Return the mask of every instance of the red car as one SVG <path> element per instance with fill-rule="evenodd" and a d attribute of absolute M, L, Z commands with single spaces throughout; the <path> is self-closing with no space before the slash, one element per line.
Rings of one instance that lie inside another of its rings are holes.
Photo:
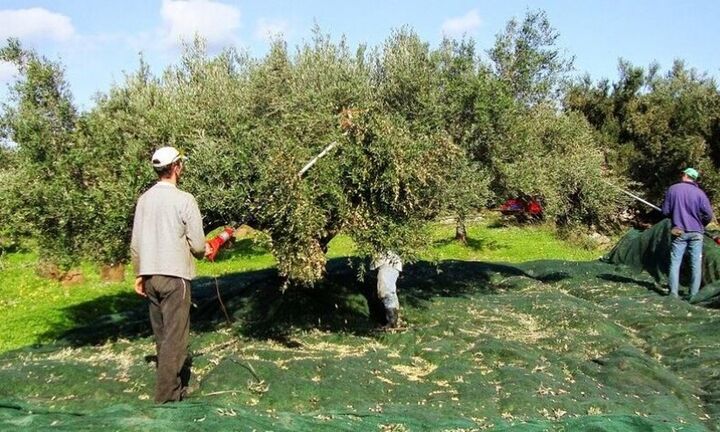
<path fill-rule="evenodd" d="M 541 204 L 536 200 L 531 198 L 529 199 L 516 198 L 514 199 L 509 199 L 499 207 L 499 211 L 504 215 L 512 215 L 521 217 L 534 218 L 536 219 L 542 217 L 543 210 Z"/>

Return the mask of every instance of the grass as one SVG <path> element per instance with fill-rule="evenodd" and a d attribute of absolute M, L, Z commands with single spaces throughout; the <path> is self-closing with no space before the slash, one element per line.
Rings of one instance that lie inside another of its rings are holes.
<path fill-rule="evenodd" d="M 3 318 L 0 322 L 0 352 L 40 342 L 40 335 L 45 334 L 53 328 L 69 326 L 73 324 L 63 312 L 64 308 L 106 296 L 110 296 L 128 289 L 129 283 L 106 283 L 101 281 L 96 270 L 90 265 L 84 265 L 82 269 L 86 281 L 77 285 L 65 286 L 56 281 L 41 277 L 36 272 L 37 254 L 33 252 L 19 252 L 5 255 L 0 263 L 0 272 L 2 279 L 0 286 L 0 305 L 4 311 Z M 110 308 L 120 310 L 122 303 Z"/>
<path fill-rule="evenodd" d="M 578 261 L 595 260 L 601 255 L 599 251 L 584 249 L 565 241 L 559 240 L 550 227 L 541 225 L 529 225 L 503 224 L 493 217 L 478 222 L 468 227 L 468 244 L 464 245 L 454 240 L 455 228 L 453 224 L 437 225 L 433 231 L 432 246 L 425 254 L 425 258 L 440 260 L 450 259 L 517 263 L 545 259 L 556 259 Z"/>
<path fill-rule="evenodd" d="M 101 281 L 97 269 L 91 264 L 84 264 L 81 269 L 85 279 L 82 283 L 66 286 L 58 282 L 40 277 L 36 272 L 37 254 L 33 252 L 18 252 L 5 255 L 0 261 L 2 280 L 0 287 L 0 304 L 4 311 L 0 326 L 0 352 L 38 343 L 48 342 L 52 335 L 63 329 L 70 329 L 77 322 L 66 311 L 76 305 L 87 303 L 95 305 L 81 310 L 87 316 L 79 318 L 83 321 L 91 320 L 95 309 L 117 314 L 137 304 L 142 299 L 116 294 L 132 292 L 132 275 L 130 269 L 126 270 L 124 283 L 110 283 Z M 450 224 L 436 224 L 432 229 L 432 239 L 423 257 L 432 261 L 451 259 L 478 261 L 490 261 L 521 262 L 541 259 L 590 260 L 597 258 L 600 252 L 584 250 L 556 238 L 550 227 L 539 225 L 523 226 L 503 225 L 493 218 L 485 218 L 468 226 L 469 242 L 466 246 L 454 241 L 454 226 Z M 219 277 L 227 274 L 266 269 L 274 266 L 275 260 L 266 249 L 249 238 L 242 238 L 232 248 L 224 251 L 214 264 L 206 261 L 198 262 L 198 276 Z M 339 236 L 331 242 L 328 257 L 333 258 L 353 255 L 354 247 L 352 240 L 345 236 Z"/>

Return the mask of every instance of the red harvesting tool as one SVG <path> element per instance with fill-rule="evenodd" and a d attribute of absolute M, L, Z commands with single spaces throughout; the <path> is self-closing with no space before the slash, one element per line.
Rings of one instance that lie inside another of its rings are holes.
<path fill-rule="evenodd" d="M 206 257 L 210 262 L 214 261 L 222 246 L 234 235 L 235 231 L 234 227 L 226 227 L 219 234 L 211 239 L 207 242 L 211 249 L 211 253 Z"/>

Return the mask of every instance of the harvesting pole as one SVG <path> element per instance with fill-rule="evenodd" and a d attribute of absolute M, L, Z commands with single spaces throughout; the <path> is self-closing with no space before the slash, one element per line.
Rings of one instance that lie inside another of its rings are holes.
<path fill-rule="evenodd" d="M 612 186 L 621 192 L 635 199 L 640 202 L 645 204 L 656 210 L 662 212 L 661 208 L 651 203 L 632 193 L 628 191 L 623 189 L 616 185 L 606 180 L 602 179 L 601 179 L 603 182 L 611 186 Z"/>
<path fill-rule="evenodd" d="M 338 145 L 337 141 L 334 141 L 327 146 L 316 156 L 307 163 L 298 173 L 298 177 L 302 177 L 304 173 L 312 167 L 319 159 L 323 157 L 331 150 Z"/>
<path fill-rule="evenodd" d="M 364 111 L 350 108 L 344 108 L 340 114 L 340 128 L 344 131 L 342 135 L 347 135 L 351 129 L 357 127 L 353 121 L 353 116 Z M 316 156 L 307 163 L 297 174 L 301 179 L 305 172 L 309 170 L 318 160 L 328 154 L 332 149 L 338 145 L 338 141 L 333 141 L 327 146 Z"/>
<path fill-rule="evenodd" d="M 634 194 L 619 187 L 608 181 L 601 179 L 602 181 L 611 186 L 612 186 L 621 192 L 641 202 L 662 213 L 662 209 L 659 207 L 645 200 Z M 709 238 L 714 241 L 718 245 L 720 245 L 720 235 L 710 235 L 707 231 L 703 231 L 703 235 Z"/>

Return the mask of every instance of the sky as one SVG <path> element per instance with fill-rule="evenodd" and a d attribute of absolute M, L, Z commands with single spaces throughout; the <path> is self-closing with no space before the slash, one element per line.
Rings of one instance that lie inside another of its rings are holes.
<path fill-rule="evenodd" d="M 720 80 L 720 0 L 500 0 L 487 1 L 454 0 L 433 1 L 417 0 L 369 0 L 344 2 L 323 0 L 286 1 L 266 0 L 0 0 L 0 45 L 10 37 L 18 38 L 25 47 L 62 64 L 76 105 L 83 110 L 92 109 L 96 93 L 106 93 L 113 84 L 121 84 L 126 74 L 138 69 L 140 54 L 158 76 L 167 66 L 178 63 L 182 42 L 199 32 L 206 40 L 211 54 L 231 45 L 258 58 L 265 54 L 273 37 L 282 36 L 292 48 L 308 40 L 315 25 L 338 41 L 343 35 L 353 48 L 362 43 L 372 46 L 380 46 L 393 30 L 407 25 L 433 47 L 437 47 L 443 36 L 473 38 L 481 55 L 491 48 L 497 35 L 512 17 L 521 20 L 529 10 L 544 9 L 551 24 L 560 35 L 556 45 L 569 57 L 574 55 L 575 75 L 588 74 L 594 80 L 605 78 L 618 80 L 617 64 L 620 57 L 644 68 L 656 61 L 665 73 L 676 59 L 683 59 L 687 65 Z M 8 101 L 8 86 L 17 73 L 9 63 L 0 62 L 0 103 Z"/>

